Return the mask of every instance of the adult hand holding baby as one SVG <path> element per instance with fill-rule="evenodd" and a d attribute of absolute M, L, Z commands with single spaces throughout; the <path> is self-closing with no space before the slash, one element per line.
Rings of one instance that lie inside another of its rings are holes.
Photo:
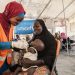
<path fill-rule="evenodd" d="M 29 44 L 34 47 L 37 51 L 42 51 L 44 48 L 45 47 L 43 42 L 39 39 L 36 39 Z"/>

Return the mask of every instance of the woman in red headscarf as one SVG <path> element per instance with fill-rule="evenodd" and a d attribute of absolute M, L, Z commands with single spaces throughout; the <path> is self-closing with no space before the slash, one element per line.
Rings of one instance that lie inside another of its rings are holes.
<path fill-rule="evenodd" d="M 2 75 L 3 72 L 7 70 L 9 65 L 11 62 L 11 58 L 12 50 L 10 50 L 11 48 L 10 49 L 11 45 L 10 41 L 12 41 L 12 37 L 13 35 L 12 36 L 13 32 L 13 27 L 17 25 L 17 24 L 23 20 L 25 13 L 24 9 L 21 4 L 14 1 L 9 3 L 8 3 L 3 13 L 0 13 L 0 75 Z"/>

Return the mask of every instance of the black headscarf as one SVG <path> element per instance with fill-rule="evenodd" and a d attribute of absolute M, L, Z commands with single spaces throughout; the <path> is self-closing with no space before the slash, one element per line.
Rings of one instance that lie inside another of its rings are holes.
<path fill-rule="evenodd" d="M 54 37 L 48 30 L 43 20 L 41 19 L 36 19 L 35 23 L 33 24 L 35 25 L 36 22 L 39 22 L 42 27 L 42 32 L 40 34 L 36 35 L 34 33 L 34 39 L 38 38 L 39 39 L 43 41 L 47 48 L 48 47 L 49 47 L 55 44 L 56 42 Z"/>
<path fill-rule="evenodd" d="M 36 20 L 34 24 L 35 25 L 36 22 L 39 22 L 42 27 L 42 31 L 40 35 L 44 35 L 48 33 L 47 27 L 45 25 L 44 21 L 41 19 L 36 19 Z"/>

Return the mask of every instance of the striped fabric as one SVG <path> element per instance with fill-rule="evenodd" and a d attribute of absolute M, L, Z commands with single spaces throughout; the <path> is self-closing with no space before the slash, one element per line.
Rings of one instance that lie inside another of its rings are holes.
<path fill-rule="evenodd" d="M 49 71 L 46 66 L 44 66 L 36 68 L 36 70 L 34 74 L 35 75 L 48 75 L 49 73 Z M 27 72 L 22 72 L 17 75 L 27 75 Z"/>

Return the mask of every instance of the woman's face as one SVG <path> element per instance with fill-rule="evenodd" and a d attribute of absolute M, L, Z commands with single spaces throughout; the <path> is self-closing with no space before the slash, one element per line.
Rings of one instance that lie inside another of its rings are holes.
<path fill-rule="evenodd" d="M 10 23 L 15 26 L 19 24 L 23 19 L 23 17 L 15 16 L 17 17 L 14 17 L 10 19 Z"/>
<path fill-rule="evenodd" d="M 39 22 L 37 22 L 35 23 L 33 29 L 34 27 L 34 33 L 36 34 L 40 34 L 42 31 L 42 27 Z"/>

